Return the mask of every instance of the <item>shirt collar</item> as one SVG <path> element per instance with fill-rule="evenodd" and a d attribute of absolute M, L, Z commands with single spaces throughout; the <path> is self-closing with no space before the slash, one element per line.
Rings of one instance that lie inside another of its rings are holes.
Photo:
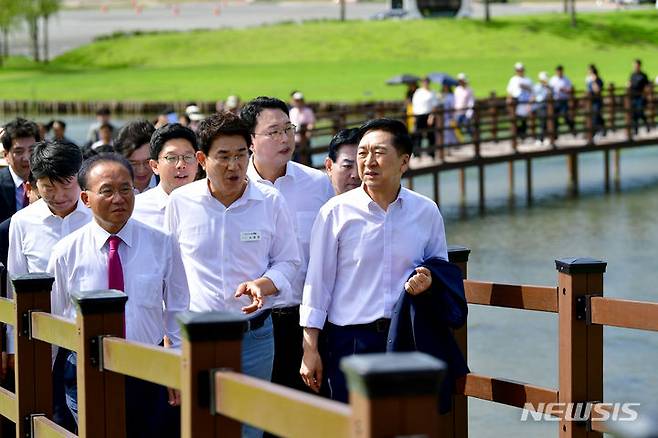
<path fill-rule="evenodd" d="M 104 229 L 94 220 L 89 224 L 95 248 L 100 251 L 107 242 L 111 234 Z M 134 227 L 133 220 L 129 219 L 122 229 L 116 234 L 128 247 L 132 247 L 134 242 Z"/>
<path fill-rule="evenodd" d="M 264 178 L 260 175 L 255 167 L 254 160 L 254 154 L 250 158 L 248 167 L 247 172 L 247 176 L 251 179 L 255 181 L 268 184 L 273 186 L 272 182 Z M 284 178 L 289 177 L 294 180 L 297 175 L 297 169 L 294 162 L 288 161 L 286 165 L 286 170 L 285 174 L 277 179 L 278 180 Z"/>
<path fill-rule="evenodd" d="M 50 217 L 54 217 L 55 216 L 49 208 L 43 199 L 40 199 L 34 203 L 35 207 L 35 211 L 39 218 L 43 221 Z M 79 198 L 76 204 L 76 208 L 70 213 L 66 217 L 78 214 L 90 215 L 90 211 L 88 207 L 87 208 Z"/>
<path fill-rule="evenodd" d="M 155 197 L 157 205 L 159 210 L 164 210 L 167 204 L 169 194 L 166 193 L 162 187 L 162 182 L 155 187 L 149 190 L 153 191 L 152 195 Z"/>
<path fill-rule="evenodd" d="M 17 188 L 22 185 L 24 181 L 20 176 L 15 173 L 11 166 L 7 166 L 9 170 L 11 176 L 15 186 Z"/>
<path fill-rule="evenodd" d="M 363 183 L 360 187 L 356 188 L 348 193 L 354 192 L 355 197 L 358 204 L 363 207 L 367 208 L 372 205 L 380 208 L 372 198 L 368 194 L 365 189 L 364 185 Z M 404 205 L 405 199 L 408 199 L 409 194 L 407 189 L 401 186 L 397 197 L 389 206 L 394 204 L 399 203 L 401 207 Z"/>

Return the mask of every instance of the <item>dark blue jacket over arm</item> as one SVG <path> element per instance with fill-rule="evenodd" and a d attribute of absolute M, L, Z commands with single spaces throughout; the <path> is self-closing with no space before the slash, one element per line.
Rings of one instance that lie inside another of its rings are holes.
<path fill-rule="evenodd" d="M 387 351 L 420 351 L 431 355 L 447 363 L 448 370 L 440 391 L 440 412 L 445 413 L 451 409 L 451 401 L 455 380 L 469 372 L 466 362 L 450 330 L 460 328 L 467 320 L 467 303 L 464 291 L 462 273 L 458 266 L 438 258 L 430 258 L 421 264 L 432 272 L 432 283 L 429 290 L 416 296 L 410 294 L 403 290 L 394 308 L 387 343 Z"/>

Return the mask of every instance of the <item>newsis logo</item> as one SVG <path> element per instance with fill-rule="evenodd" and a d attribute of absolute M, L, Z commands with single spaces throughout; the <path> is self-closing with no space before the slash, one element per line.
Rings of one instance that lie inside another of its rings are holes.
<path fill-rule="evenodd" d="M 609 421 L 630 422 L 635 421 L 638 417 L 638 413 L 633 406 L 640 406 L 640 403 L 594 403 L 590 402 L 566 403 L 542 403 L 535 405 L 531 403 L 525 403 L 521 416 L 521 422 L 532 421 L 546 421 L 557 422 L 562 420 L 566 421 L 581 422 L 591 421 L 594 422 L 604 422 Z"/>

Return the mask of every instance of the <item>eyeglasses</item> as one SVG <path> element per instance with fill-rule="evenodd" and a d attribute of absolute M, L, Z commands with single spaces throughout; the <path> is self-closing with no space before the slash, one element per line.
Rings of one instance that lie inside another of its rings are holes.
<path fill-rule="evenodd" d="M 122 186 L 121 188 L 115 189 L 109 187 L 105 187 L 98 191 L 96 194 L 104 198 L 110 199 L 117 193 L 122 197 L 127 197 L 132 194 L 134 194 L 134 188 L 131 186 Z"/>
<path fill-rule="evenodd" d="M 259 135 L 266 136 L 273 139 L 276 138 L 287 137 L 293 134 L 296 130 L 297 126 L 293 124 L 288 124 L 285 128 L 274 130 L 264 133 L 255 133 L 252 135 Z"/>
<path fill-rule="evenodd" d="M 142 161 L 130 160 L 129 161 L 131 165 L 134 169 L 141 168 L 139 167 L 146 169 L 150 169 L 150 165 L 149 164 L 150 160 L 147 159 Z"/>
<path fill-rule="evenodd" d="M 196 159 L 195 155 L 166 155 L 168 156 L 160 157 L 164 160 L 165 160 L 167 164 L 174 165 L 178 163 L 181 159 L 185 164 L 190 164 L 195 163 Z"/>

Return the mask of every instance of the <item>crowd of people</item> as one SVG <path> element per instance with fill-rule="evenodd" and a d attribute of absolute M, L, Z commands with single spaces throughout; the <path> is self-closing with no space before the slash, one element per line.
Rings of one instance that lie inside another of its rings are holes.
<path fill-rule="evenodd" d="M 294 92 L 292 110 L 282 100 L 261 96 L 243 105 L 239 112 L 224 110 L 201 118 L 193 129 L 176 119 L 130 122 L 115 133 L 107 112 L 100 112 L 85 145 L 78 147 L 60 133 L 45 141 L 36 123 L 19 118 L 3 126 L 1 135 L 7 167 L 0 171 L 0 247 L 9 278 L 26 273 L 49 272 L 55 279 L 51 294 L 52 314 L 75 319 L 76 310 L 70 298 L 75 291 L 115 289 L 127 294 L 125 335 L 127 339 L 170 348 L 180 347 L 180 331 L 175 317 L 182 312 L 223 311 L 246 317 L 247 323 L 242 344 L 242 373 L 347 403 L 348 393 L 339 360 L 348 355 L 375 352 L 420 350 L 447 361 L 450 370 L 441 391 L 441 411 L 449 411 L 453 380 L 469 371 L 449 328 L 464 324 L 467 310 L 460 269 L 447 262 L 447 248 L 442 216 L 435 202 L 400 185 L 414 146 L 404 123 L 389 119 L 371 119 L 358 128 L 339 131 L 331 141 L 324 172 L 292 161 L 296 141 L 313 127 L 314 117 L 304 107 L 303 94 Z M 136 379 L 126 378 L 127 436 L 178 436 L 180 394 L 173 390 Z M 54 421 L 74 432 L 77 426 L 76 353 L 60 348 L 53 354 L 53 389 Z M 8 325 L 2 375 L 11 377 L 15 332 Z M 245 424 L 242 436 L 262 436 L 262 432 Z M 6 280 L 4 294 L 12 296 L 11 281 Z M 200 112 L 188 106 L 190 122 Z"/>
<path fill-rule="evenodd" d="M 431 77 L 423 78 L 420 86 L 411 83 L 407 93 L 407 99 L 413 119 L 414 142 L 416 151 L 420 151 L 425 138 L 428 146 L 436 145 L 436 132 L 442 132 L 442 145 L 462 143 L 466 135 L 472 135 L 472 121 L 475 103 L 474 93 L 469 85 L 467 75 L 460 72 L 456 78 L 444 77 L 440 79 L 440 93 L 431 89 Z M 526 75 L 526 69 L 523 63 L 517 62 L 514 66 L 514 74 L 507 83 L 506 91 L 508 104 L 514 105 L 517 135 L 523 138 L 528 137 L 528 121 L 531 116 L 535 118 L 538 129 L 536 133 L 535 140 L 538 145 L 552 144 L 553 140 L 548 135 L 548 102 L 553 101 L 552 116 L 554 132 L 559 132 L 561 120 L 575 136 L 576 128 L 568 102 L 574 93 L 574 85 L 566 75 L 562 65 L 556 66 L 554 74 L 550 77 L 546 71 L 539 72 L 536 83 Z M 632 128 L 636 135 L 642 122 L 648 131 L 650 124 L 645 112 L 647 104 L 646 97 L 646 89 L 651 86 L 648 76 L 642 69 L 642 61 L 636 58 L 627 86 L 631 93 Z M 594 136 L 605 136 L 607 132 L 603 109 L 604 82 L 595 64 L 589 64 L 584 82 L 587 95 L 591 97 L 591 108 L 590 115 Z M 438 107 L 442 109 L 443 121 L 435 120 Z M 434 148 L 429 147 L 429 155 L 434 157 Z"/>

